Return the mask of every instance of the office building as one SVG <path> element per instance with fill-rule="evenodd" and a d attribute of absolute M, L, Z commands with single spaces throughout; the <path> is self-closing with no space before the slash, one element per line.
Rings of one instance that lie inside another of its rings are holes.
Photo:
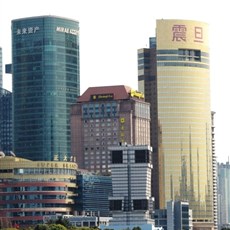
<path fill-rule="evenodd" d="M 13 86 L 14 142 L 14 151 L 16 155 L 27 159 L 36 160 L 62 161 L 69 160 L 71 151 L 70 136 L 70 107 L 76 100 L 80 93 L 79 62 L 79 25 L 78 21 L 70 19 L 53 16 L 40 16 L 27 18 L 18 19 L 12 20 L 12 64 Z"/>
<path fill-rule="evenodd" d="M 134 146 L 125 144 L 123 145 L 109 148 L 112 157 L 110 166 L 111 170 L 112 184 L 112 195 L 109 199 L 110 203 L 110 209 L 112 213 L 112 220 L 107 228 L 114 229 L 132 229 L 135 227 L 140 227 L 140 229 L 152 229 L 155 227 L 152 215 L 154 207 L 154 199 L 151 195 L 151 179 L 152 163 L 151 165 L 152 150 L 150 146 L 138 145 Z"/>
<path fill-rule="evenodd" d="M 155 210 L 154 214 L 154 218 L 156 227 L 163 227 L 164 230 L 182 230 L 184 229 L 188 230 L 193 229 L 192 224 L 192 211 L 193 210 L 189 209 L 189 205 L 188 202 L 182 201 L 168 201 L 167 204 L 167 208 L 165 209 Z"/>
<path fill-rule="evenodd" d="M 77 165 L 73 162 L 69 162 L 37 161 L 33 161 L 21 158 L 10 156 L 5 156 L 1 152 L 0 165 L 0 215 L 1 219 L 8 220 L 13 226 L 17 223 L 20 227 L 31 225 L 35 225 L 39 223 L 43 223 L 43 215 L 53 215 L 57 214 L 67 215 L 74 214 L 74 198 L 76 194 L 76 179 Z"/>
<path fill-rule="evenodd" d="M 125 142 L 128 144 L 137 145 L 150 144 L 150 114 L 149 103 L 145 102 L 144 99 L 143 94 L 134 90 L 127 86 L 121 85 L 116 86 L 112 86 L 90 87 L 79 97 L 75 105 L 72 106 L 71 113 L 71 135 L 72 153 L 76 158 L 78 165 L 80 169 L 86 169 L 93 172 L 108 174 L 109 172 L 110 154 L 107 147 L 113 146 L 117 146 L 121 143 Z"/>
<path fill-rule="evenodd" d="M 111 196 L 112 192 L 112 181 L 110 176 L 105 176 L 92 173 L 91 173 L 87 171 L 80 170 L 77 174 L 77 184 L 78 186 L 76 191 L 78 195 L 76 196 L 75 205 L 75 211 L 76 211 L 78 215 L 84 215 L 91 216 L 106 217 L 110 216 L 109 205 L 108 197 Z"/>
<path fill-rule="evenodd" d="M 220 229 L 224 226 L 229 224 L 230 222 L 230 196 L 229 198 L 230 190 L 230 166 L 229 162 L 225 163 L 218 163 L 218 208 L 218 219 L 219 229 Z"/>
<path fill-rule="evenodd" d="M 0 88 L 0 151 L 4 152 L 7 156 L 8 155 L 12 152 L 12 145 L 13 141 L 12 132 L 13 134 L 12 127 L 12 93 L 6 89 Z"/>
<path fill-rule="evenodd" d="M 2 88 L 2 72 L 3 74 L 2 67 L 3 63 L 2 62 L 2 49 L 0 46 L 0 88 Z"/>
<path fill-rule="evenodd" d="M 208 25 L 202 22 L 186 20 L 166 20 L 162 19 L 156 21 L 156 37 L 150 39 L 150 48 L 138 49 L 138 81 L 139 91 L 144 92 L 145 98 L 151 105 L 151 144 L 153 148 L 153 195 L 156 200 L 156 208 L 161 209 L 166 207 L 167 201 L 174 200 L 187 200 L 193 212 L 193 225 L 194 229 L 205 228 L 209 229 L 213 227 L 214 223 L 213 198 L 213 171 L 212 138 L 211 134 L 212 130 L 211 118 L 210 101 L 209 56 L 208 37 Z"/>

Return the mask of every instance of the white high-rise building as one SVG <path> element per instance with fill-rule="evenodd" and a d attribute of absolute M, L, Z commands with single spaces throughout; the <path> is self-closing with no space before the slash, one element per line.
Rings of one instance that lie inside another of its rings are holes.
<path fill-rule="evenodd" d="M 109 197 L 110 203 L 110 209 L 112 213 L 112 219 L 110 222 L 110 227 L 114 229 L 122 229 L 138 227 L 142 229 L 155 229 L 155 224 L 152 215 L 154 203 L 154 199 L 151 195 L 151 174 L 152 166 L 151 161 L 152 151 L 151 147 L 146 145 L 134 146 L 124 144 L 124 145 L 109 148 L 111 155 L 111 165 L 110 165 L 112 180 L 112 196 Z"/>

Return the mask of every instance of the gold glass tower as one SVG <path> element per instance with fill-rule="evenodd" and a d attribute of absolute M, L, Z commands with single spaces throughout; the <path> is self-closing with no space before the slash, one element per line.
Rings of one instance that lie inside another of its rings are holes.
<path fill-rule="evenodd" d="M 150 39 L 150 49 L 140 49 L 138 52 L 138 74 L 139 90 L 144 92 L 146 100 L 151 103 L 151 144 L 153 147 L 153 163 L 155 167 L 153 174 L 153 194 L 156 199 L 156 206 L 159 208 L 165 208 L 167 201 L 174 200 L 180 200 L 189 201 L 190 207 L 193 211 L 194 228 L 204 227 L 211 228 L 213 221 L 213 187 L 211 125 L 210 95 L 209 68 L 208 25 L 202 22 L 183 20 L 163 20 L 157 20 L 156 33 L 156 37 Z"/>

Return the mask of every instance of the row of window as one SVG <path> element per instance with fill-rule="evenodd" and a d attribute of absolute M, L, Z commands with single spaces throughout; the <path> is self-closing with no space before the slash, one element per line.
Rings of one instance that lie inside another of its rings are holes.
<path fill-rule="evenodd" d="M 23 169 L 14 169 L 14 174 L 16 175 L 21 174 L 25 175 L 26 174 L 32 175 L 33 174 L 48 174 L 65 175 L 76 175 L 76 170 L 64 168 L 27 168 Z"/>
<path fill-rule="evenodd" d="M 151 157 L 150 159 L 151 155 L 149 151 L 150 150 L 135 150 L 135 163 L 150 163 Z M 124 154 L 122 150 L 113 150 L 112 153 L 112 164 L 118 164 L 123 163 L 123 157 L 125 153 Z"/>
<path fill-rule="evenodd" d="M 146 199 L 135 199 L 137 200 L 133 200 L 132 203 L 129 204 L 128 202 L 124 202 L 124 207 L 122 207 L 122 202 L 123 204 L 122 200 L 110 200 L 110 210 L 116 211 L 120 210 L 121 212 L 121 210 L 126 211 L 131 211 L 132 209 L 135 210 L 148 210 L 148 200 Z"/>

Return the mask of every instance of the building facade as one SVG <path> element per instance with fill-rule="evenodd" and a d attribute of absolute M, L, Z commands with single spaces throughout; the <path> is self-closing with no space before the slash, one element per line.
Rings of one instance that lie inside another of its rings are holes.
<path fill-rule="evenodd" d="M 0 88 L 2 88 L 2 73 L 3 75 L 2 66 L 3 65 L 2 58 L 2 49 L 0 46 Z"/>
<path fill-rule="evenodd" d="M 12 120 L 12 93 L 9 91 L 2 88 L 0 88 L 0 151 L 4 152 L 8 156 L 11 152 L 13 148 L 12 149 L 13 139 Z"/>
<path fill-rule="evenodd" d="M 14 139 L 14 152 L 19 156 L 33 160 L 65 160 L 69 158 L 71 153 L 70 134 L 70 107 L 76 100 L 80 93 L 79 60 L 79 25 L 78 21 L 54 16 L 41 16 L 18 19 L 12 21 L 12 65 L 13 83 Z"/>
<path fill-rule="evenodd" d="M 212 151 L 213 169 L 213 211 L 214 225 L 214 229 L 218 229 L 218 200 L 217 183 L 217 176 L 218 178 L 217 171 L 217 163 L 215 149 L 215 123 L 214 119 L 215 117 L 215 113 L 213 110 L 211 113 L 212 135 Z"/>
<path fill-rule="evenodd" d="M 138 77 L 139 91 L 144 92 L 145 97 L 147 102 L 151 103 L 151 144 L 153 148 L 153 183 L 153 195 L 156 200 L 156 208 L 165 208 L 168 200 L 187 200 L 193 212 L 193 220 L 195 229 L 203 226 L 209 228 L 213 228 L 213 172 L 212 141 L 211 134 L 212 130 L 210 103 L 209 55 L 208 38 L 208 25 L 202 22 L 185 20 L 165 20 L 164 19 L 156 21 L 156 37 L 150 39 L 150 49 L 138 49 Z"/>
<path fill-rule="evenodd" d="M 154 206 L 154 199 L 151 195 L 151 179 L 152 163 L 151 165 L 152 150 L 150 146 L 146 146 L 138 145 L 134 146 L 125 144 L 117 147 L 110 147 L 111 155 L 112 158 L 110 168 L 111 166 L 112 186 L 112 195 L 109 199 L 110 203 L 110 209 L 112 213 L 112 220 L 110 221 L 109 228 L 116 229 L 126 229 L 125 226 L 131 228 L 139 226 L 141 229 L 145 229 L 148 225 L 154 227 L 154 221 L 152 217 Z"/>
<path fill-rule="evenodd" d="M 226 163 L 218 163 L 218 217 L 219 229 L 220 229 L 225 226 L 223 225 L 228 225 L 230 222 L 230 196 L 229 198 L 230 190 L 230 166 L 229 162 Z"/>
<path fill-rule="evenodd" d="M 192 211 L 193 210 L 189 209 L 189 205 L 188 202 L 180 201 L 168 201 L 167 204 L 167 209 L 161 209 L 155 210 L 154 215 L 155 225 L 158 227 L 163 227 L 164 230 L 189 230 L 193 229 L 192 222 Z"/>
<path fill-rule="evenodd" d="M 86 169 L 93 172 L 97 172 L 105 174 L 109 174 L 109 164 L 111 159 L 108 147 L 117 145 L 124 142 L 135 145 L 140 144 L 150 144 L 150 116 L 149 103 L 145 102 L 144 99 L 143 94 L 136 91 L 127 86 L 120 85 L 116 86 L 89 87 L 78 99 L 76 104 L 72 106 L 71 115 L 71 135 L 72 153 L 76 158 L 79 168 Z"/>
<path fill-rule="evenodd" d="M 91 216 L 106 217 L 110 216 L 109 205 L 108 197 L 111 196 L 112 192 L 112 181 L 110 176 L 107 176 L 99 175 L 84 171 L 80 170 L 82 171 L 78 171 L 77 176 L 77 194 L 75 202 L 75 210 L 78 214 L 79 215 Z"/>
<path fill-rule="evenodd" d="M 13 225 L 18 224 L 19 226 L 30 225 L 35 225 L 43 222 L 43 215 L 55 215 L 56 213 L 66 215 L 74 214 L 74 197 L 76 194 L 76 177 L 77 167 L 76 163 L 72 162 L 34 161 L 11 156 L 5 156 L 1 153 L 0 164 L 0 215 L 2 219 L 6 219 Z"/>

